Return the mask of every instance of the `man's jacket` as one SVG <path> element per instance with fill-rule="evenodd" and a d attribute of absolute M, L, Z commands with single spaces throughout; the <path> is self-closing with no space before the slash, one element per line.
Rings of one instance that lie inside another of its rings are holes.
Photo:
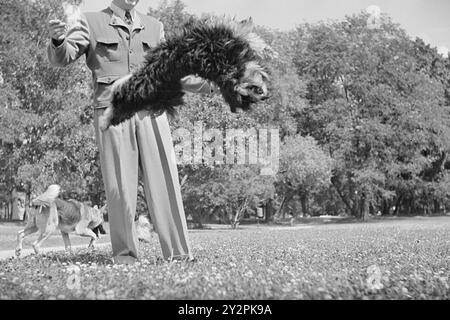
<path fill-rule="evenodd" d="M 85 13 L 77 26 L 69 31 L 65 38 L 63 43 L 58 46 L 51 42 L 48 47 L 48 59 L 55 66 L 64 67 L 76 60 L 84 54 L 86 58 L 86 63 L 92 73 L 94 89 L 94 99 L 96 108 L 103 108 L 108 106 L 110 93 L 109 87 L 116 80 L 138 69 L 144 61 L 146 51 L 160 43 L 164 38 L 164 30 L 161 22 L 152 17 L 135 12 L 135 18 L 132 30 L 112 8 L 107 8 L 100 12 L 90 13 Z M 211 93 L 211 88 L 207 81 L 194 76 L 190 76 L 182 79 L 183 90 L 199 93 Z"/>

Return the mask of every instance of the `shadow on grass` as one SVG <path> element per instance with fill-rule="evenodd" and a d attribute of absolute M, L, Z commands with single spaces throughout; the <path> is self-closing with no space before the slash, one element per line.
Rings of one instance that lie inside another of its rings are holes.
<path fill-rule="evenodd" d="M 98 265 L 112 265 L 113 263 L 112 257 L 109 253 L 101 251 L 97 251 L 79 250 L 72 253 L 60 252 L 51 252 L 42 254 L 41 258 L 60 264 L 64 263 L 69 264 L 92 264 L 94 263 Z"/>
<path fill-rule="evenodd" d="M 88 249 L 81 249 L 71 253 L 61 252 L 50 252 L 39 255 L 40 258 L 48 261 L 53 263 L 70 265 L 74 264 L 79 265 L 89 265 L 95 264 L 98 266 L 110 266 L 114 265 L 113 259 L 111 253 L 107 251 L 99 250 L 91 251 Z M 144 251 L 145 252 L 141 252 L 141 257 L 139 262 L 149 265 L 154 265 L 154 266 L 167 264 L 169 262 L 158 256 L 148 255 L 148 253 Z"/>

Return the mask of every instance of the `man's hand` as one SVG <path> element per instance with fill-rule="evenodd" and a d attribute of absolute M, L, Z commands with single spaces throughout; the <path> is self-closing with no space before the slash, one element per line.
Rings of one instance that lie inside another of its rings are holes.
<path fill-rule="evenodd" d="M 55 19 L 57 20 L 50 20 L 48 23 L 48 27 L 50 36 L 54 42 L 55 43 L 62 43 L 65 37 L 66 31 L 66 25 L 67 24 L 60 20 Z"/>

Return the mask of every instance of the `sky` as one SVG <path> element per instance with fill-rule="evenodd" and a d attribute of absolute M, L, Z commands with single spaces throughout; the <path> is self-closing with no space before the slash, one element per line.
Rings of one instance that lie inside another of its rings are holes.
<path fill-rule="evenodd" d="M 381 11 L 391 16 L 394 22 L 398 23 L 413 37 L 418 36 L 433 46 L 437 47 L 442 54 L 450 50 L 450 0 L 444 0 L 182 0 L 187 6 L 187 11 L 198 15 L 202 13 L 210 13 L 231 15 L 241 19 L 252 17 L 255 24 L 262 25 L 281 30 L 290 30 L 300 23 L 307 22 L 311 23 L 323 20 L 334 19 L 342 19 L 347 15 L 364 11 L 370 6 L 376 5 Z M 98 11 L 108 6 L 112 0 L 85 0 L 81 11 Z M 140 0 L 136 9 L 146 14 L 149 7 L 156 7 L 160 0 Z"/>

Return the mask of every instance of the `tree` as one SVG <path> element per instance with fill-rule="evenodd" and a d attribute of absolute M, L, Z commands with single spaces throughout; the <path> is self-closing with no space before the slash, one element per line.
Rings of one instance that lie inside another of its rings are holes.
<path fill-rule="evenodd" d="M 448 149 L 448 109 L 445 104 L 445 85 L 446 71 L 442 71 L 446 63 L 432 64 L 418 58 L 417 45 L 409 39 L 405 32 L 386 17 L 379 29 L 367 28 L 367 14 L 359 14 L 347 18 L 343 21 L 300 26 L 297 31 L 306 44 L 297 51 L 294 61 L 299 75 L 307 80 L 307 97 L 312 105 L 303 110 L 298 118 L 302 135 L 310 134 L 326 149 L 335 161 L 332 180 L 333 186 L 350 214 L 364 219 L 370 212 L 409 205 L 423 185 L 423 173 L 440 159 L 443 151 Z"/>
<path fill-rule="evenodd" d="M 180 0 L 161 0 L 156 8 L 149 8 L 148 15 L 152 16 L 158 19 L 163 23 L 166 37 L 170 37 L 174 33 L 180 30 L 184 24 L 193 16 L 185 11 L 186 5 Z"/>
<path fill-rule="evenodd" d="M 246 166 L 222 166 L 224 167 L 195 170 L 189 177 L 183 194 L 187 213 L 191 214 L 197 226 L 201 228 L 203 223 L 207 218 L 215 215 L 222 221 L 229 223 L 233 229 L 238 227 L 245 213 L 256 207 L 260 201 L 273 197 L 274 190 L 273 185 L 273 177 L 260 175 L 259 171 L 256 167 Z"/>
<path fill-rule="evenodd" d="M 21 0 L 13 2 L 2 1 L 2 9 L 0 13 L 0 25 L 4 32 L 0 37 L 0 69 L 4 82 L 0 89 L 8 97 L 0 102 L 0 121 L 2 125 L 0 130 L 1 152 L 3 156 L 0 180 L 7 186 L 8 190 L 23 189 L 29 194 L 42 192 L 50 184 L 57 183 L 70 193 L 76 195 L 79 200 L 101 201 L 102 186 L 92 121 L 93 112 L 91 102 L 91 94 L 89 72 L 81 61 L 68 68 L 61 69 L 51 66 L 47 60 L 46 47 L 48 43 L 46 24 L 49 17 L 63 17 L 62 7 L 60 1 L 34 1 Z"/>
<path fill-rule="evenodd" d="M 192 216 L 198 227 L 210 217 L 216 215 L 222 220 L 230 223 L 233 227 L 237 227 L 245 211 L 257 202 L 272 197 L 273 191 L 273 177 L 265 177 L 260 175 L 260 164 L 251 164 L 245 158 L 242 164 L 234 163 L 239 156 L 249 150 L 249 139 L 242 136 L 241 145 L 230 149 L 227 143 L 227 136 L 233 129 L 242 131 L 245 135 L 258 132 L 256 129 L 264 128 L 261 124 L 257 124 L 256 119 L 246 114 L 231 114 L 228 107 L 220 96 L 209 96 L 187 95 L 186 105 L 180 109 L 178 116 L 171 121 L 175 140 L 175 151 L 179 150 L 181 145 L 183 150 L 188 156 L 185 162 L 179 161 L 179 170 L 181 179 L 185 181 L 183 188 L 183 194 L 187 213 Z M 194 160 L 193 152 L 201 152 Z M 212 131 L 217 134 L 209 136 Z M 177 137 L 182 138 L 180 142 Z M 196 127 L 200 125 L 200 130 Z"/>
<path fill-rule="evenodd" d="M 286 137 L 281 150 L 281 165 L 280 172 L 277 177 L 277 192 L 283 195 L 283 200 L 279 210 L 280 213 L 284 204 L 290 200 L 296 195 L 299 196 L 302 207 L 302 212 L 305 217 L 310 214 L 308 202 L 313 192 L 329 185 L 330 183 L 332 167 L 332 159 L 318 146 L 316 141 L 311 137 L 304 137 L 298 135 Z"/>

